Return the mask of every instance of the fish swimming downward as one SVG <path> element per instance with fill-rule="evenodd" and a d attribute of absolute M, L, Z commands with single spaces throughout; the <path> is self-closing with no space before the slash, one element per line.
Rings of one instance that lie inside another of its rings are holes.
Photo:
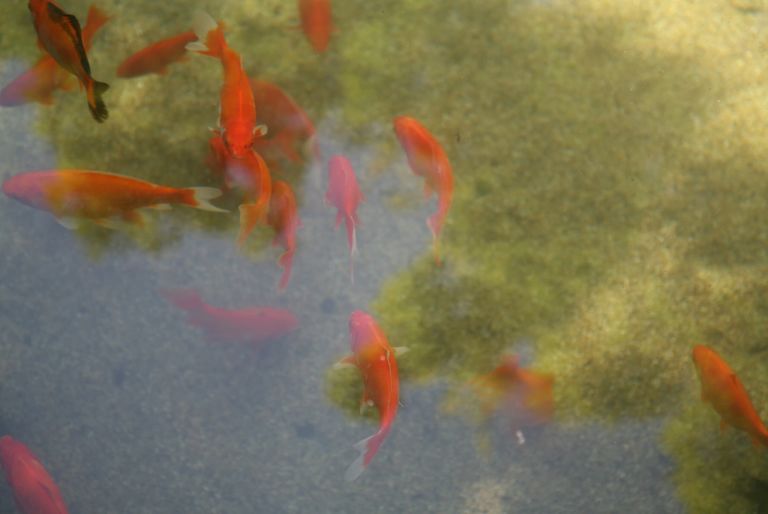
<path fill-rule="evenodd" d="M 117 77 L 131 78 L 153 73 L 162 75 L 167 73 L 168 66 L 185 58 L 187 52 L 186 45 L 197 40 L 196 34 L 192 31 L 187 31 L 177 35 L 155 42 L 140 50 L 125 59 L 119 66 L 117 70 Z"/>
<path fill-rule="evenodd" d="M 300 15 L 302 28 L 307 38 L 316 52 L 321 53 L 327 49 L 333 29 L 331 7 L 331 0 L 299 0 L 298 4 Z"/>
<path fill-rule="evenodd" d="M 326 202 L 336 207 L 337 211 L 335 223 L 337 229 L 344 220 L 346 228 L 350 259 L 350 275 L 353 279 L 353 258 L 357 251 L 357 244 L 356 229 L 360 222 L 357 213 L 358 206 L 363 202 L 365 198 L 359 187 L 354 170 L 346 156 L 336 155 L 329 160 L 328 175 L 328 186 L 325 198 Z"/>
<path fill-rule="evenodd" d="M 361 402 L 361 410 L 368 406 L 375 406 L 379 414 L 379 429 L 373 435 L 358 442 L 355 446 L 361 455 L 350 465 L 345 474 L 347 481 L 355 480 L 368 466 L 391 430 L 392 424 L 397 414 L 399 399 L 399 380 L 396 353 L 403 353 L 407 349 L 391 347 L 384 333 L 372 316 L 360 310 L 351 313 L 349 320 L 349 329 L 352 353 L 337 363 L 337 367 L 352 365 L 358 368 L 363 381 L 363 396 Z"/>
<path fill-rule="evenodd" d="M 712 349 L 703 345 L 696 345 L 693 350 L 693 359 L 701 384 L 701 395 L 702 401 L 709 403 L 721 417 L 720 427 L 723 431 L 728 425 L 744 431 L 751 437 L 753 445 L 757 446 L 761 445 L 768 446 L 768 431 L 755 409 L 746 390 L 737 376 L 723 359 Z"/>
<path fill-rule="evenodd" d="M 208 211 L 227 212 L 208 203 L 210 199 L 220 196 L 221 192 L 217 189 L 204 187 L 176 188 L 163 186 L 126 176 L 104 172 L 74 169 L 23 172 L 4 181 L 1 188 L 6 195 L 34 208 L 50 212 L 63 226 L 73 229 L 78 221 L 87 220 L 108 227 L 113 218 L 141 225 L 142 219 L 138 209 L 145 208 L 164 209 L 173 204 L 181 204 Z"/>
<path fill-rule="evenodd" d="M 104 122 L 108 116 L 108 112 L 101 95 L 109 88 L 108 84 L 96 81 L 92 76 L 80 25 L 76 17 L 63 11 L 59 5 L 52 0 L 29 0 L 28 6 L 33 18 L 34 26 L 38 36 L 39 45 L 63 68 L 77 77 L 86 92 L 87 102 L 93 118 L 98 122 Z"/>
<path fill-rule="evenodd" d="M 58 487 L 49 474 L 37 458 L 26 445 L 6 435 L 0 438 L 0 461 L 18 509 L 24 514 L 69 514 Z"/>
<path fill-rule="evenodd" d="M 295 196 L 290 186 L 285 182 L 277 180 L 272 183 L 272 189 L 268 219 L 268 224 L 273 228 L 275 235 L 272 245 L 280 245 L 285 249 L 278 261 L 283 270 L 278 286 L 278 290 L 284 290 L 287 286 L 291 276 L 293 259 L 296 249 L 296 232 L 302 225 L 298 212 Z"/>

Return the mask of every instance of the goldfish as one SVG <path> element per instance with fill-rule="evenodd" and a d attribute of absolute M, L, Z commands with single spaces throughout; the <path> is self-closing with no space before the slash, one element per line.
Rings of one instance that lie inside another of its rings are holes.
<path fill-rule="evenodd" d="M 746 432 L 751 438 L 755 446 L 761 445 L 768 446 L 768 431 L 756 411 L 746 390 L 737 376 L 724 360 L 712 349 L 703 345 L 696 345 L 693 349 L 693 359 L 701 384 L 701 395 L 702 401 L 709 403 L 721 417 L 720 426 L 723 430 L 729 425 Z"/>
<path fill-rule="evenodd" d="M 390 431 L 397 414 L 399 399 L 399 380 L 396 353 L 402 353 L 407 349 L 391 347 L 385 334 L 371 315 L 357 309 L 349 317 L 349 330 L 352 354 L 341 360 L 336 366 L 354 365 L 362 376 L 364 389 L 360 409 L 373 404 L 379 412 L 379 428 L 374 434 L 358 442 L 355 447 L 360 453 L 359 457 L 350 465 L 345 474 L 345 478 L 349 481 L 356 479 L 367 467 L 375 456 Z"/>
<path fill-rule="evenodd" d="M 359 223 L 357 212 L 358 205 L 363 202 L 365 198 L 358 185 L 354 170 L 346 157 L 341 155 L 335 155 L 329 160 L 328 177 L 328 188 L 325 196 L 326 202 L 335 206 L 337 210 L 335 226 L 339 227 L 342 221 L 345 221 L 350 258 L 350 272 L 352 272 L 352 259 L 357 251 L 356 228 Z"/>
<path fill-rule="evenodd" d="M 69 514 L 57 485 L 38 459 L 26 445 L 7 435 L 0 438 L 0 463 L 4 471 L 18 509 L 24 514 Z"/>
<path fill-rule="evenodd" d="M 23 73 L 3 88 L 0 92 L 0 106 L 16 106 L 33 101 L 48 105 L 53 103 L 53 94 L 57 89 L 68 90 L 73 89 L 72 75 L 58 64 L 51 55 L 45 54 L 37 61 L 33 67 Z M 92 39 L 95 34 L 110 18 L 94 6 L 90 6 L 86 23 L 82 31 L 83 46 L 87 52 L 90 48 Z"/>
<path fill-rule="evenodd" d="M 434 137 L 423 125 L 413 118 L 406 116 L 399 116 L 394 119 L 394 129 L 397 137 L 406 154 L 411 169 L 413 173 L 425 179 L 424 192 L 425 198 L 429 198 L 435 192 L 438 197 L 438 210 L 428 218 L 427 224 L 433 236 L 435 261 L 440 265 L 439 242 L 439 237 L 452 200 L 453 188 L 453 175 L 450 163 L 442 147 Z"/>
<path fill-rule="evenodd" d="M 210 305 L 204 302 L 198 292 L 192 289 L 161 290 L 161 293 L 170 303 L 186 312 L 188 316 L 188 323 L 202 330 L 207 340 L 214 342 L 246 342 L 256 346 L 290 333 L 298 328 L 298 320 L 291 310 L 272 307 L 253 306 L 239 309 L 226 309 Z"/>
<path fill-rule="evenodd" d="M 87 101 L 92 116 L 98 123 L 106 120 L 108 116 L 108 111 L 103 101 L 102 96 L 109 87 L 106 83 L 96 81 L 92 76 L 79 22 L 75 16 L 64 12 L 58 4 L 52 0 L 29 0 L 28 6 L 33 18 L 34 26 L 38 36 L 38 43 L 61 67 L 76 76 L 86 91 Z"/>
<path fill-rule="evenodd" d="M 301 25 L 305 35 L 317 53 L 321 53 L 326 50 L 333 30 L 331 8 L 331 0 L 299 0 L 299 9 L 301 21 Z"/>
<path fill-rule="evenodd" d="M 177 35 L 155 42 L 128 57 L 119 66 L 117 72 L 118 77 L 129 78 L 136 77 L 151 73 L 163 74 L 167 73 L 167 68 L 170 64 L 184 59 L 186 52 L 186 45 L 197 40 L 196 34 L 192 31 L 187 31 Z"/>
<path fill-rule="evenodd" d="M 278 261 L 283 270 L 278 286 L 279 290 L 284 290 L 287 286 L 291 276 L 293 258 L 296 250 L 296 231 L 302 226 L 298 213 L 295 196 L 290 186 L 285 182 L 278 180 L 273 182 L 268 217 L 268 223 L 276 233 L 273 242 L 273 246 L 280 245 L 285 249 Z"/>
<path fill-rule="evenodd" d="M 255 139 L 266 134 L 266 128 L 256 125 L 256 107 L 249 79 L 243 68 L 240 55 L 227 45 L 224 35 L 224 27 L 222 23 L 217 24 L 210 16 L 204 13 L 199 13 L 195 21 L 195 33 L 198 40 L 187 44 L 185 49 L 220 59 L 223 68 L 224 82 L 220 94 L 220 109 L 218 133 L 222 136 L 227 149 L 235 158 L 243 158 L 252 147 Z"/>
<path fill-rule="evenodd" d="M 204 210 L 226 212 L 208 203 L 210 199 L 218 197 L 221 193 L 218 189 L 202 187 L 176 188 L 158 185 L 126 176 L 105 172 L 73 169 L 22 172 L 4 181 L 1 188 L 6 195 L 34 208 L 50 212 L 63 225 L 72 228 L 75 221 L 86 219 L 108 226 L 110 218 L 117 217 L 132 223 L 141 224 L 141 217 L 137 209 L 151 207 L 161 209 L 173 204 L 182 204 Z"/>

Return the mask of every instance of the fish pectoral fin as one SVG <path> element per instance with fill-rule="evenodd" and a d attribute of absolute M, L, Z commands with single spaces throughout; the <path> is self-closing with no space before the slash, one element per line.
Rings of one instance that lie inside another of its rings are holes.
<path fill-rule="evenodd" d="M 78 228 L 80 222 L 76 218 L 68 217 L 64 217 L 60 218 L 56 218 L 57 222 L 64 227 L 70 230 L 74 230 Z"/>
<path fill-rule="evenodd" d="M 409 351 L 409 348 L 405 346 L 400 346 L 398 347 L 393 347 L 394 352 L 396 357 L 397 357 L 401 356 Z"/>
<path fill-rule="evenodd" d="M 259 124 L 254 127 L 253 132 L 254 137 L 262 137 L 266 136 L 268 132 L 268 128 L 267 126 L 263 124 Z"/>
<path fill-rule="evenodd" d="M 350 354 L 339 361 L 332 366 L 334 370 L 342 369 L 356 366 L 354 355 Z"/>

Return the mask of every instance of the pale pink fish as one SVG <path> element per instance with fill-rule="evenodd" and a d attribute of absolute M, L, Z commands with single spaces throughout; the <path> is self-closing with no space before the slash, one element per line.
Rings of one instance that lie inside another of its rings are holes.
<path fill-rule="evenodd" d="M 359 224 L 359 219 L 357 213 L 358 206 L 366 199 L 360 190 L 354 170 L 346 157 L 342 155 L 335 155 L 329 160 L 328 177 L 328 188 L 325 196 L 326 202 L 336 207 L 337 211 L 335 225 L 337 229 L 344 220 L 346 228 L 350 258 L 350 271 L 352 274 L 352 259 L 357 252 L 356 229 Z"/>

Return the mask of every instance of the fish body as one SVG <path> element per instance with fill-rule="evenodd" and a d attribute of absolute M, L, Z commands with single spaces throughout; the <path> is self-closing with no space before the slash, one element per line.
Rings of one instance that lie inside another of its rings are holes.
<path fill-rule="evenodd" d="M 38 459 L 26 445 L 6 435 L 0 438 L 0 461 L 18 509 L 24 514 L 69 514 L 58 487 Z"/>
<path fill-rule="evenodd" d="M 283 272 L 277 288 L 284 290 L 287 286 L 291 276 L 293 258 L 296 250 L 296 234 L 301 225 L 295 196 L 290 186 L 285 182 L 278 180 L 273 182 L 268 217 L 268 223 L 276 233 L 272 245 L 280 245 L 285 250 L 278 260 Z"/>
<path fill-rule="evenodd" d="M 399 398 L 399 382 L 397 362 L 395 356 L 395 349 L 391 347 L 384 333 L 372 316 L 358 309 L 350 315 L 349 326 L 352 354 L 343 361 L 355 365 L 359 371 L 363 381 L 364 388 L 362 406 L 372 404 L 379 412 L 379 427 L 376 433 L 354 445 L 360 452 L 360 456 L 354 461 L 345 474 L 346 480 L 354 480 L 365 470 L 390 432 L 392 424 L 397 414 Z"/>
<path fill-rule="evenodd" d="M 182 33 L 153 43 L 125 59 L 118 68 L 117 75 L 124 78 L 130 78 L 152 73 L 165 74 L 168 66 L 183 59 L 187 52 L 186 45 L 198 39 L 194 31 L 187 31 Z"/>
<path fill-rule="evenodd" d="M 316 52 L 321 53 L 327 49 L 333 29 L 331 7 L 331 0 L 299 0 L 299 8 L 302 30 Z"/>
<path fill-rule="evenodd" d="M 222 211 L 211 204 L 207 200 L 220 196 L 220 191 L 212 188 L 177 188 L 162 186 L 130 177 L 105 172 L 73 169 L 22 172 L 4 181 L 1 189 L 6 195 L 32 207 L 50 212 L 59 220 L 76 219 L 89 219 L 96 222 L 103 222 L 116 216 L 130 222 L 139 222 L 140 218 L 136 210 L 142 208 L 181 204 L 205 210 Z"/>
<path fill-rule="evenodd" d="M 744 431 L 750 436 L 754 445 L 761 445 L 768 446 L 768 431 L 756 411 L 743 384 L 722 357 L 709 347 L 702 345 L 696 345 L 693 350 L 693 359 L 701 384 L 701 397 L 704 402 L 709 403 L 720 416 L 722 430 L 728 425 Z"/>
<path fill-rule="evenodd" d="M 28 6 L 33 18 L 33 23 L 38 36 L 39 45 L 63 68 L 77 77 L 81 84 L 85 89 L 89 108 L 94 119 L 98 122 L 102 122 L 108 118 L 108 112 L 101 95 L 110 87 L 105 83 L 96 81 L 92 76 L 80 25 L 76 17 L 63 11 L 59 5 L 52 0 L 29 0 Z"/>
<path fill-rule="evenodd" d="M 257 346 L 296 330 L 298 326 L 297 319 L 291 310 L 264 306 L 254 306 L 238 309 L 226 309 L 210 305 L 204 302 L 198 293 L 191 289 L 177 289 L 173 290 L 162 291 L 163 296 L 174 305 L 187 313 L 189 323 L 203 331 L 206 338 L 213 342 L 246 342 Z"/>
<path fill-rule="evenodd" d="M 451 165 L 442 147 L 430 132 L 419 122 L 413 118 L 406 116 L 399 116 L 394 119 L 394 129 L 397 137 L 406 155 L 411 169 L 413 173 L 425 179 L 424 191 L 425 197 L 429 197 L 432 193 L 436 193 L 438 197 L 438 209 L 427 221 L 427 225 L 432 233 L 435 246 L 435 261 L 440 262 L 438 243 L 440 234 L 452 201 L 453 189 L 453 174 Z"/>
<path fill-rule="evenodd" d="M 335 226 L 339 227 L 342 221 L 345 221 L 350 258 L 357 252 L 356 229 L 359 223 L 357 212 L 358 206 L 363 202 L 365 198 L 359 187 L 355 173 L 348 159 L 341 155 L 335 155 L 329 160 L 328 171 L 328 186 L 325 197 L 326 202 L 336 207 L 337 211 Z"/>

